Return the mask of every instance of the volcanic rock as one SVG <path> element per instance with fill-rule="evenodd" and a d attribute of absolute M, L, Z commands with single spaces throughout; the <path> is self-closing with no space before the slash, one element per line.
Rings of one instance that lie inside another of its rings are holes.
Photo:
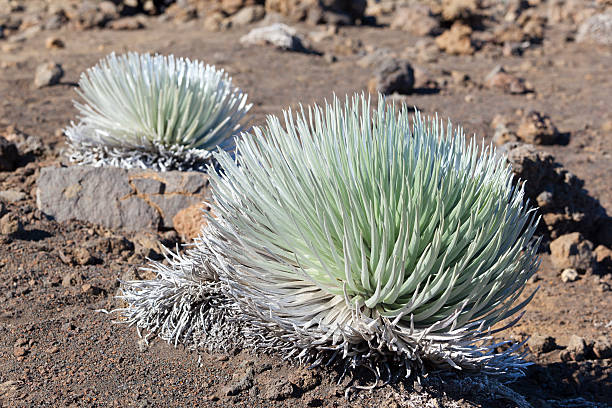
<path fill-rule="evenodd" d="M 64 168 L 54 167 L 42 168 L 38 179 L 37 202 L 39 210 L 61 222 L 73 219 L 83 220 L 102 225 L 109 228 L 132 230 L 154 230 L 173 227 L 173 217 L 181 210 L 208 198 L 208 178 L 204 173 L 171 171 L 162 173 L 149 170 L 128 170 L 117 168 L 98 168 L 87 166 L 73 166 Z"/>

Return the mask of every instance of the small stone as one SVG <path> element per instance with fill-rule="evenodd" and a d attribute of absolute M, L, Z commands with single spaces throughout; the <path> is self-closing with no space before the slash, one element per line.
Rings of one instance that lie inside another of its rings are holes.
<path fill-rule="evenodd" d="M 21 357 L 25 356 L 28 352 L 29 351 L 29 347 L 14 347 L 13 350 L 13 355 L 16 357 Z"/>
<path fill-rule="evenodd" d="M 93 258 L 89 251 L 85 248 L 81 247 L 74 250 L 73 251 L 73 256 L 77 264 L 82 265 L 82 266 L 90 264 L 93 262 Z"/>
<path fill-rule="evenodd" d="M 29 341 L 27 338 L 23 337 L 18 339 L 17 339 L 15 343 L 14 342 L 14 347 L 18 347 L 23 346 L 29 343 Z"/>
<path fill-rule="evenodd" d="M 99 294 L 102 293 L 102 289 L 93 285 L 87 283 L 81 286 L 81 291 L 86 294 L 90 295 L 94 295 L 94 296 Z"/>
<path fill-rule="evenodd" d="M 49 354 L 54 354 L 60 351 L 58 346 L 51 346 L 45 351 Z"/>
<path fill-rule="evenodd" d="M 466 20 L 477 14 L 477 10 L 479 9 L 479 0 L 443 0 L 441 6 L 441 15 L 443 20 L 448 21 L 453 21 L 461 19 Z"/>
<path fill-rule="evenodd" d="M 414 83 L 414 71 L 409 61 L 392 58 L 388 58 L 380 63 L 379 67 L 375 72 L 375 74 L 368 84 L 368 88 L 371 93 L 381 93 L 385 95 L 390 95 L 396 92 L 400 94 L 408 94 L 413 91 Z"/>
<path fill-rule="evenodd" d="M 237 395 L 241 392 L 249 389 L 253 386 L 254 382 L 254 376 L 255 372 L 253 367 L 246 367 L 246 370 L 243 372 L 236 372 L 233 376 L 232 380 L 223 390 L 224 395 L 230 396 Z"/>
<path fill-rule="evenodd" d="M 601 129 L 605 132 L 612 132 L 612 120 L 608 120 L 604 122 L 603 122 L 601 126 Z"/>
<path fill-rule="evenodd" d="M 62 287 L 67 288 L 75 286 L 81 283 L 83 279 L 81 275 L 79 273 L 75 272 L 70 272 L 63 276 L 62 281 Z"/>
<path fill-rule="evenodd" d="M 357 65 L 363 68 L 369 68 L 378 66 L 380 63 L 380 61 L 390 57 L 391 53 L 390 49 L 384 48 L 378 48 L 373 51 L 369 53 L 362 57 L 357 61 Z"/>
<path fill-rule="evenodd" d="M 564 283 L 573 282 L 577 280 L 579 275 L 578 276 L 578 272 L 574 269 L 565 269 L 561 274 L 561 279 Z"/>
<path fill-rule="evenodd" d="M 576 42 L 592 42 L 607 45 L 612 45 L 612 10 L 605 13 L 595 14 L 582 23 L 578 29 L 576 37 Z"/>
<path fill-rule="evenodd" d="M 303 44 L 302 38 L 298 35 L 297 30 L 287 25 L 280 23 L 268 26 L 256 28 L 252 30 L 247 34 L 240 38 L 240 43 L 247 46 L 254 45 L 270 45 L 280 49 L 291 51 L 305 51 L 306 49 Z"/>
<path fill-rule="evenodd" d="M 338 59 L 334 54 L 330 53 L 325 53 L 323 57 L 326 62 L 330 64 L 337 62 Z"/>
<path fill-rule="evenodd" d="M 135 249 L 135 253 L 139 254 L 147 258 L 157 258 L 162 251 L 162 246 L 157 236 L 149 233 L 140 233 L 135 235 L 132 241 Z"/>
<path fill-rule="evenodd" d="M 567 350 L 562 350 L 559 355 L 560 360 L 563 361 L 567 362 L 572 360 L 571 353 Z"/>
<path fill-rule="evenodd" d="M 538 145 L 547 145 L 554 144 L 559 136 L 556 128 L 549 117 L 536 111 L 529 111 L 524 115 L 518 128 L 517 135 L 525 142 Z"/>
<path fill-rule="evenodd" d="M 576 232 L 567 234 L 561 236 L 550 243 L 551 256 L 551 260 L 554 266 L 560 269 L 575 269 L 579 271 L 588 271 L 592 269 L 594 259 L 592 254 L 593 244 L 589 241 L 584 239 L 580 233 Z"/>
<path fill-rule="evenodd" d="M 48 37 L 45 41 L 45 45 L 47 49 L 61 49 L 65 48 L 65 44 L 63 40 L 62 39 L 58 37 L 52 36 L 53 37 Z"/>
<path fill-rule="evenodd" d="M 612 358 L 612 343 L 609 338 L 603 337 L 599 337 L 594 343 L 593 348 L 593 352 L 595 356 L 599 359 L 607 359 Z"/>
<path fill-rule="evenodd" d="M 459 85 L 464 85 L 469 82 L 470 78 L 466 73 L 459 71 L 455 70 L 451 70 L 451 78 L 454 84 Z"/>
<path fill-rule="evenodd" d="M 62 278 L 56 274 L 49 279 L 49 284 L 52 286 L 59 286 L 62 282 Z"/>
<path fill-rule="evenodd" d="M 471 39 L 472 29 L 468 26 L 459 22 L 455 22 L 450 29 L 443 32 L 440 36 L 436 37 L 435 41 L 440 50 L 444 51 L 449 54 L 458 55 L 472 55 L 475 51 Z"/>
<path fill-rule="evenodd" d="M 4 191 L 0 191 L 0 200 L 10 203 L 15 203 L 23 200 L 26 198 L 26 194 L 20 191 L 14 190 L 2 190 Z"/>
<path fill-rule="evenodd" d="M 126 17 L 111 21 L 110 21 L 107 27 L 114 30 L 125 30 L 123 31 L 132 30 L 136 30 L 140 29 L 145 28 L 145 26 L 139 17 Z"/>
<path fill-rule="evenodd" d="M 428 6 L 421 4 L 416 4 L 409 7 L 401 7 L 396 11 L 395 16 L 390 25 L 391 29 L 398 29 L 406 31 L 418 36 L 422 36 L 431 35 L 439 32 L 440 28 L 439 22 L 432 14 L 431 10 Z"/>
<path fill-rule="evenodd" d="M 222 13 L 218 12 L 214 12 L 212 13 L 208 13 L 204 19 L 203 24 L 204 28 L 208 31 L 215 32 L 220 31 L 224 28 L 226 28 L 225 21 L 225 17 Z"/>
<path fill-rule="evenodd" d="M 18 234 L 23 228 L 21 221 L 14 213 L 8 213 L 0 218 L 0 234 L 10 236 Z"/>
<path fill-rule="evenodd" d="M 35 88 L 40 88 L 57 84 L 64 75 L 61 65 L 54 62 L 49 62 L 41 64 L 37 67 L 35 75 L 34 84 Z"/>
<path fill-rule="evenodd" d="M 572 360 L 576 361 L 580 361 L 584 360 L 587 353 L 587 347 L 585 339 L 576 335 L 572 335 L 570 338 L 569 343 L 566 350 L 570 353 Z"/>
<path fill-rule="evenodd" d="M 248 25 L 258 21 L 262 19 L 265 15 L 265 11 L 264 6 L 260 5 L 255 5 L 253 6 L 248 6 L 241 9 L 235 14 L 230 17 L 230 21 L 233 26 L 239 27 Z"/>
<path fill-rule="evenodd" d="M 269 383 L 267 383 L 262 393 L 262 397 L 269 400 L 274 400 L 279 401 L 289 398 L 293 393 L 293 386 L 287 379 L 281 378 L 273 381 Z"/>
<path fill-rule="evenodd" d="M 515 94 L 522 94 L 527 92 L 527 88 L 521 78 L 518 78 L 506 72 L 502 66 L 498 64 L 485 78 L 485 86 L 491 89 L 499 89 L 506 93 Z"/>
<path fill-rule="evenodd" d="M 603 245 L 598 245 L 593 252 L 595 259 L 596 263 L 597 261 L 598 268 L 602 274 L 604 274 L 612 272 L 612 250 Z"/>
<path fill-rule="evenodd" d="M 61 28 L 68 20 L 64 12 L 63 11 L 57 12 L 52 15 L 44 22 L 43 27 L 44 30 L 57 30 Z"/>
<path fill-rule="evenodd" d="M 36 25 L 27 28 L 17 34 L 11 36 L 8 40 L 11 43 L 18 43 L 23 42 L 33 37 L 40 32 L 42 28 L 41 27 L 40 25 Z"/>
<path fill-rule="evenodd" d="M 548 191 L 542 191 L 536 198 L 536 202 L 540 208 L 545 208 L 553 204 L 554 197 L 552 192 Z"/>
<path fill-rule="evenodd" d="M 530 337 L 527 343 L 528 346 L 531 351 L 536 354 L 541 354 L 553 351 L 556 347 L 555 337 L 547 336 L 535 335 Z"/>
<path fill-rule="evenodd" d="M 17 167 L 17 163 L 19 158 L 19 152 L 15 144 L 11 142 L 0 136 L 0 171 L 13 171 Z"/>
<path fill-rule="evenodd" d="M 496 145 L 501 146 L 509 142 L 515 142 L 519 140 L 516 134 L 508 129 L 504 124 L 500 124 L 495 130 L 493 137 L 493 141 Z"/>

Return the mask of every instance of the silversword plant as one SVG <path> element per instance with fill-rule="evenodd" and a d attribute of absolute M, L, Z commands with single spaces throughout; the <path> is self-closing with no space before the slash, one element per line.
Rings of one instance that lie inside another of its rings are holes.
<path fill-rule="evenodd" d="M 158 273 L 157 280 L 126 283 L 124 297 L 129 306 L 121 311 L 128 322 L 160 334 L 164 339 L 212 348 L 232 341 L 317 364 L 337 358 L 349 368 L 364 365 L 380 375 L 382 367 L 407 375 L 426 366 L 520 376 L 525 363 L 515 353 L 517 346 L 497 354 L 493 335 L 504 321 L 511 326 L 533 294 L 518 301 L 526 282 L 538 267 L 535 213 L 524 204 L 522 187 L 512 186 L 512 174 L 503 156 L 464 138 L 462 130 L 410 112 L 404 104 L 398 112 L 381 99 L 376 110 L 371 111 L 369 98 L 357 95 L 343 104 L 337 98 L 330 104 L 284 114 L 284 121 L 270 116 L 266 125 L 238 139 L 236 157 L 221 151 L 215 155 L 224 173 L 211 175 L 214 218 L 209 217 L 208 224 L 187 254 L 169 256 L 169 266 L 155 263 L 151 269 Z"/>
<path fill-rule="evenodd" d="M 112 53 L 80 76 L 78 92 L 85 102 L 74 102 L 80 114 L 78 123 L 74 123 L 65 130 L 72 160 L 80 163 L 98 165 L 111 165 L 129 168 L 135 167 L 163 169 L 203 169 L 209 161 L 213 149 L 232 147 L 233 136 L 239 133 L 243 128 L 240 123 L 250 108 L 246 95 L 232 85 L 232 80 L 224 71 L 197 61 L 170 56 L 130 53 L 118 56 Z"/>

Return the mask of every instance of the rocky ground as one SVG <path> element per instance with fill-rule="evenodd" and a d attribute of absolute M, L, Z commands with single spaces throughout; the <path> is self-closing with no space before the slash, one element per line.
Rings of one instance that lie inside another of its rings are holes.
<path fill-rule="evenodd" d="M 259 406 L 514 407 L 520 393 L 533 407 L 606 407 L 612 400 L 612 181 L 612 74 L 612 8 L 609 1 L 538 0 L 497 2 L 472 0 L 349 2 L 218 0 L 96 2 L 61 0 L 0 0 L 0 362 L 0 401 L 3 406 Z M 181 244 L 181 235 L 172 229 L 154 232 L 110 229 L 82 221 L 56 222 L 41 211 L 35 199 L 41 167 L 65 161 L 63 129 L 76 117 L 72 102 L 80 73 L 110 52 L 128 50 L 178 55 L 202 60 L 227 70 L 253 103 L 253 124 L 262 124 L 266 114 L 359 91 L 381 91 L 428 114 L 437 113 L 506 151 L 532 202 L 541 207 L 542 266 L 526 290 L 540 288 L 520 323 L 504 334 L 517 342 L 531 336 L 525 347 L 530 365 L 524 377 L 504 388 L 477 378 L 432 376 L 420 385 L 408 382 L 344 396 L 349 381 L 337 384 L 338 373 L 325 369 L 307 370 L 269 356 L 238 350 L 225 354 L 198 353 L 153 340 L 150 345 L 140 341 L 135 329 L 113 323 L 112 318 L 97 310 L 117 308 L 118 279 L 146 278 L 146 258 L 160 258 L 161 246 Z"/>

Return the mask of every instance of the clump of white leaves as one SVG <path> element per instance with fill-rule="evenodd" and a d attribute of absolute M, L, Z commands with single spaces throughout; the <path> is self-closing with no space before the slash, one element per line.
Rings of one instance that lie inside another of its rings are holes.
<path fill-rule="evenodd" d="M 159 169 L 202 170 L 211 159 L 212 151 L 219 147 L 226 149 L 233 147 L 233 137 L 244 129 L 240 122 L 251 107 L 247 102 L 247 95 L 232 85 L 232 80 L 224 71 L 198 61 L 170 56 L 130 53 L 118 56 L 112 53 L 80 76 L 78 92 L 85 102 L 74 102 L 79 112 L 79 122 L 73 124 L 65 130 L 72 160 L 85 164 Z"/>
<path fill-rule="evenodd" d="M 210 299 L 227 299 L 213 314 L 229 323 L 238 322 L 231 341 L 318 364 L 333 359 L 344 361 L 346 367 L 367 366 L 381 377 L 381 367 L 405 375 L 428 366 L 519 376 L 525 363 L 514 354 L 516 346 L 497 354 L 498 344 L 491 344 L 493 326 L 515 315 L 530 301 L 532 295 L 516 304 L 528 278 L 537 270 L 534 212 L 523 202 L 523 189 L 512 185 L 512 174 L 504 159 L 488 147 L 480 148 L 472 140 L 466 143 L 462 130 L 414 115 L 404 106 L 398 111 L 382 102 L 372 113 L 368 98 L 357 96 L 343 104 L 338 100 L 297 113 L 285 112 L 284 122 L 271 116 L 266 125 L 238 139 L 236 157 L 221 151 L 215 155 L 224 173 L 211 175 L 214 215 L 186 255 L 170 257 L 169 266 L 154 265 L 158 280 L 127 283 L 124 297 L 130 305 L 121 311 L 130 323 L 157 332 L 164 338 L 212 348 L 223 338 L 205 333 L 204 316 L 210 313 Z M 175 307 L 188 287 L 190 306 Z M 193 326 L 193 315 L 201 322 Z"/>

